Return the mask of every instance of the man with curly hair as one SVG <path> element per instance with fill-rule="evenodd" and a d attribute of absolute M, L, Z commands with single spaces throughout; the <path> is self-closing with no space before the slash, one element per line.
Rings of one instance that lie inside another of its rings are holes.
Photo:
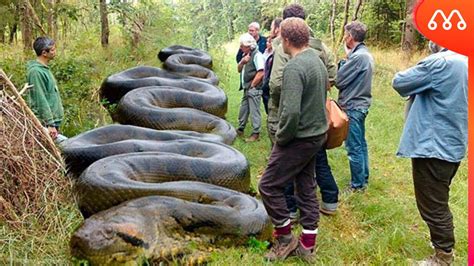
<path fill-rule="evenodd" d="M 310 30 L 306 23 L 301 18 L 287 18 L 281 24 L 281 36 L 283 51 L 291 57 L 283 71 L 280 104 L 278 115 L 278 127 L 275 135 L 276 141 L 271 154 L 268 165 L 260 181 L 259 190 L 265 207 L 273 223 L 275 241 L 270 252 L 265 257 L 270 261 L 287 258 L 292 253 L 308 261 L 312 260 L 314 252 L 319 219 L 318 203 L 315 192 L 316 183 L 314 178 L 315 160 L 315 155 L 323 146 L 326 140 L 327 122 L 325 111 L 325 103 L 328 84 L 328 75 L 326 69 L 317 52 L 309 47 Z M 286 204 L 284 192 L 288 182 L 294 182 L 296 189 L 295 195 L 301 214 L 300 222 L 303 228 L 302 234 L 299 239 L 293 236 L 291 231 L 290 212 Z"/>

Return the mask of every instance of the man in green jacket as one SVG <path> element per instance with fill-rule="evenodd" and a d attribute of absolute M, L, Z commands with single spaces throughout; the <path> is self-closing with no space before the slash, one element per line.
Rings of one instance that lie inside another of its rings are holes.
<path fill-rule="evenodd" d="M 55 41 L 46 37 L 39 37 L 33 42 L 33 47 L 37 56 L 36 60 L 32 60 L 27 63 L 27 83 L 32 86 L 28 92 L 26 99 L 30 107 L 43 126 L 47 129 L 51 137 L 55 140 L 58 136 L 58 131 L 64 115 L 63 107 L 56 81 L 48 66 L 49 62 L 54 59 L 56 52 Z"/>

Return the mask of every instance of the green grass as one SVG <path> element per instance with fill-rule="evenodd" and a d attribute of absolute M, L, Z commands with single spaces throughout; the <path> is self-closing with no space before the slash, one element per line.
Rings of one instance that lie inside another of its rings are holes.
<path fill-rule="evenodd" d="M 376 68 L 373 85 L 373 103 L 366 121 L 366 127 L 371 170 L 369 188 L 366 193 L 341 197 L 339 210 L 334 217 L 321 216 L 317 253 L 317 263 L 321 265 L 340 265 L 355 264 L 378 265 L 408 265 L 413 260 L 422 259 L 431 253 L 428 230 L 417 211 L 414 197 L 410 161 L 406 159 L 399 159 L 395 155 L 403 125 L 404 102 L 389 85 L 395 72 L 409 66 L 403 62 L 398 51 L 374 49 L 373 53 L 376 61 Z M 87 89 L 90 93 L 83 99 L 64 99 L 72 105 L 77 104 L 78 108 L 66 126 L 71 135 L 111 122 L 105 111 L 100 106 L 96 93 L 101 81 L 108 75 L 137 64 L 160 65 L 156 60 L 156 52 L 129 54 L 125 48 L 119 48 L 120 42 L 112 40 L 112 48 L 104 52 L 101 48 L 89 49 L 97 46 L 93 34 L 82 36 L 80 41 L 72 43 L 61 56 L 65 58 L 78 57 L 78 68 L 88 72 L 83 79 L 90 79 Z M 0 262 L 28 264 L 69 264 L 71 260 L 68 254 L 68 239 L 82 219 L 73 205 L 52 214 L 51 219 L 59 219 L 61 227 L 47 232 L 35 232 L 34 224 L 23 231 L 15 231 L 0 221 Z M 464 161 L 451 187 L 451 208 L 454 215 L 456 241 L 456 265 L 467 264 L 467 165 Z M 227 119 L 235 126 L 242 92 L 238 91 L 238 76 L 234 60 L 237 43 L 231 43 L 213 51 L 215 69 L 221 81 L 220 86 L 227 94 L 229 99 Z M 247 157 L 251 166 L 252 188 L 256 192 L 258 181 L 265 168 L 270 150 L 270 143 L 267 136 L 265 122 L 262 122 L 261 141 L 246 144 L 242 139 L 237 139 L 233 145 Z M 264 250 L 255 242 L 249 247 L 233 247 L 212 254 L 212 265 L 266 265 L 263 259 Z M 343 147 L 328 151 L 329 161 L 338 185 L 343 189 L 349 182 L 349 168 L 346 153 Z M 303 265 L 302 261 L 292 258 L 276 265 Z M 77 97 L 74 83 L 68 84 L 73 97 Z M 22 80 L 18 76 L 21 71 L 12 69 L 18 84 Z M 81 53 L 87 47 L 92 54 L 85 55 Z M 0 57 L 3 63 L 14 60 L 12 55 L 8 60 Z M 417 54 L 411 65 L 422 56 Z M 336 99 L 338 93 L 334 91 L 330 94 Z M 250 127 L 245 134 L 250 135 Z"/>
<path fill-rule="evenodd" d="M 359 264 L 375 265 L 386 264 L 392 265 L 409 264 L 415 260 L 419 260 L 431 254 L 428 229 L 418 213 L 415 202 L 410 160 L 395 157 L 404 121 L 404 101 L 391 87 L 391 80 L 396 72 L 413 64 L 423 56 L 417 54 L 411 62 L 403 62 L 398 50 L 380 50 L 373 48 L 373 54 L 377 64 L 373 82 L 373 102 L 366 121 L 366 131 L 369 150 L 370 172 L 369 188 L 366 193 L 340 197 L 340 205 L 337 215 L 333 217 L 322 216 L 320 221 L 317 252 L 318 264 L 325 265 L 336 265 Z M 463 162 L 451 187 L 451 197 L 450 204 L 454 217 L 456 241 L 456 265 L 463 265 L 467 264 L 467 163 Z M 221 80 L 220 86 L 229 96 L 228 120 L 236 127 L 240 99 L 243 93 L 238 91 L 238 76 L 233 52 L 237 50 L 236 44 L 229 44 L 214 54 L 214 60 L 217 64 L 217 73 Z M 270 145 L 267 135 L 265 123 L 262 122 L 261 141 L 253 143 L 247 143 L 238 138 L 234 144 L 248 159 L 251 165 L 252 187 L 256 192 L 258 180 L 265 169 Z M 237 247 L 215 255 L 214 265 L 265 265 L 262 252 L 249 253 L 248 249 Z M 350 172 L 345 149 L 341 147 L 328 152 L 329 162 L 339 187 L 344 189 L 350 182 Z M 283 264 L 298 265 L 304 263 L 296 259 L 290 259 Z M 334 88 L 330 96 L 337 99 L 337 92 Z M 245 133 L 250 134 L 250 124 Z M 267 117 L 263 115 L 264 122 Z"/>

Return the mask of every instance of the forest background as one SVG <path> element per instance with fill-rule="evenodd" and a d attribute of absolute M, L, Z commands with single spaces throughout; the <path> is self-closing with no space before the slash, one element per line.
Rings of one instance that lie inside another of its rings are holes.
<path fill-rule="evenodd" d="M 376 62 L 373 93 L 374 102 L 367 120 L 367 136 L 371 161 L 371 184 L 368 193 L 341 198 L 339 213 L 334 217 L 323 217 L 321 223 L 322 232 L 319 237 L 318 263 L 335 265 L 346 264 L 405 264 L 411 259 L 420 259 L 430 253 L 428 230 L 418 214 L 414 200 L 409 161 L 395 158 L 395 153 L 403 124 L 404 101 L 389 87 L 393 74 L 413 64 L 426 54 L 426 40 L 414 30 L 411 14 L 415 0 L 306 0 L 296 1 L 276 0 L 272 1 L 258 0 L 237 1 L 215 0 L 109 0 L 0 0 L 0 68 L 4 70 L 19 89 L 25 82 L 26 61 L 35 57 L 31 45 L 36 36 L 49 35 L 57 41 L 58 54 L 51 67 L 59 85 L 65 109 L 64 134 L 69 137 L 112 122 L 99 100 L 98 90 L 102 81 L 109 75 L 137 65 L 161 66 L 156 56 L 159 50 L 170 45 L 179 44 L 200 48 L 210 52 L 214 60 L 214 68 L 221 81 L 219 85 L 229 96 L 228 120 L 235 126 L 240 98 L 235 60 L 238 45 L 236 40 L 251 21 L 258 21 L 262 26 L 261 34 L 267 35 L 272 19 L 281 16 L 282 8 L 293 1 L 304 6 L 307 13 L 307 21 L 314 32 L 341 58 L 344 54 L 341 45 L 344 25 L 352 20 L 361 20 L 369 29 L 366 43 L 372 49 Z M 11 225 L 4 220 L 0 220 L 0 261 L 49 264 L 65 264 L 71 261 L 68 251 L 68 240 L 74 229 L 81 223 L 82 219 L 72 200 L 61 204 L 52 212 L 46 211 L 39 217 L 28 217 L 20 227 Z M 457 262 L 465 265 L 467 254 L 467 167 L 464 161 L 452 186 L 451 205 L 455 219 L 457 243 Z M 230 248 L 212 255 L 216 264 L 261 264 L 263 251 L 261 243 L 250 243 L 248 247 Z M 252 186 L 255 191 L 258 179 L 265 167 L 269 144 L 265 134 L 260 142 L 247 144 L 238 139 L 234 146 L 246 155 L 252 166 Z M 349 182 L 348 165 L 344 149 L 330 150 L 329 159 L 338 183 L 342 188 Z M 337 92 L 331 91 L 331 97 L 337 97 Z M 300 264 L 296 259 L 289 263 Z"/>

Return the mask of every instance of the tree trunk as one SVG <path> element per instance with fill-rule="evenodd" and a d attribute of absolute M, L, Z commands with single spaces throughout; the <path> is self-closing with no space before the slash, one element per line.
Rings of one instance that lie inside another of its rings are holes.
<path fill-rule="evenodd" d="M 57 37 L 57 21 L 55 10 L 55 5 L 57 4 L 57 0 L 47 0 L 48 5 L 47 6 L 48 10 L 47 14 L 48 26 L 48 34 L 51 38 L 56 39 Z"/>
<path fill-rule="evenodd" d="M 41 32 L 41 34 L 46 35 L 48 35 L 41 24 L 41 22 L 29 0 L 24 0 L 26 10 L 27 9 L 28 9 L 28 13 L 31 17 L 32 18 L 34 23 Z"/>
<path fill-rule="evenodd" d="M 29 9 L 27 6 L 27 0 L 25 0 L 20 3 L 21 24 L 21 30 L 23 43 L 24 47 L 23 46 L 24 51 L 28 51 L 32 48 L 31 47 L 33 41 L 32 38 L 32 29 L 30 19 L 30 14 Z"/>
<path fill-rule="evenodd" d="M 359 17 L 360 11 L 363 4 L 363 0 L 358 0 L 357 4 L 356 5 L 354 15 L 352 19 L 352 21 L 354 21 L 358 19 Z"/>
<path fill-rule="evenodd" d="M 131 28 L 132 34 L 132 48 L 135 49 L 137 48 L 142 36 L 142 32 L 143 32 L 146 21 L 146 19 L 142 14 L 138 14 L 135 20 L 132 21 L 132 30 Z"/>
<path fill-rule="evenodd" d="M 4 29 L 0 29 L 0 43 L 5 43 L 5 31 Z"/>
<path fill-rule="evenodd" d="M 350 0 L 346 0 L 345 4 L 344 17 L 344 22 L 342 23 L 340 37 L 338 41 L 339 45 L 342 41 L 344 36 L 345 31 L 344 28 L 348 21 L 349 14 Z"/>
<path fill-rule="evenodd" d="M 230 3 L 226 0 L 221 0 L 221 4 L 222 4 L 224 10 L 224 14 L 226 18 L 227 22 L 227 40 L 229 41 L 233 40 L 235 34 L 234 31 L 233 12 L 232 7 L 232 3 Z"/>
<path fill-rule="evenodd" d="M 416 0 L 407 0 L 406 3 L 406 17 L 405 22 L 404 33 L 402 37 L 402 49 L 404 53 L 405 59 L 409 60 L 413 54 L 416 40 L 416 33 L 413 21 L 413 11 Z"/>
<path fill-rule="evenodd" d="M 9 37 L 9 44 L 14 44 L 12 43 L 16 40 L 17 32 L 18 23 L 16 21 L 14 22 L 13 23 L 10 28 Z"/>
<path fill-rule="evenodd" d="M 102 47 L 107 47 L 109 43 L 109 31 L 108 14 L 106 0 L 99 0 L 100 2 L 100 7 L 101 27 L 101 43 Z"/>
<path fill-rule="evenodd" d="M 334 48 L 336 45 L 335 26 L 335 22 L 337 6 L 337 0 L 332 0 L 332 11 L 330 21 L 330 28 L 331 38 Z"/>

